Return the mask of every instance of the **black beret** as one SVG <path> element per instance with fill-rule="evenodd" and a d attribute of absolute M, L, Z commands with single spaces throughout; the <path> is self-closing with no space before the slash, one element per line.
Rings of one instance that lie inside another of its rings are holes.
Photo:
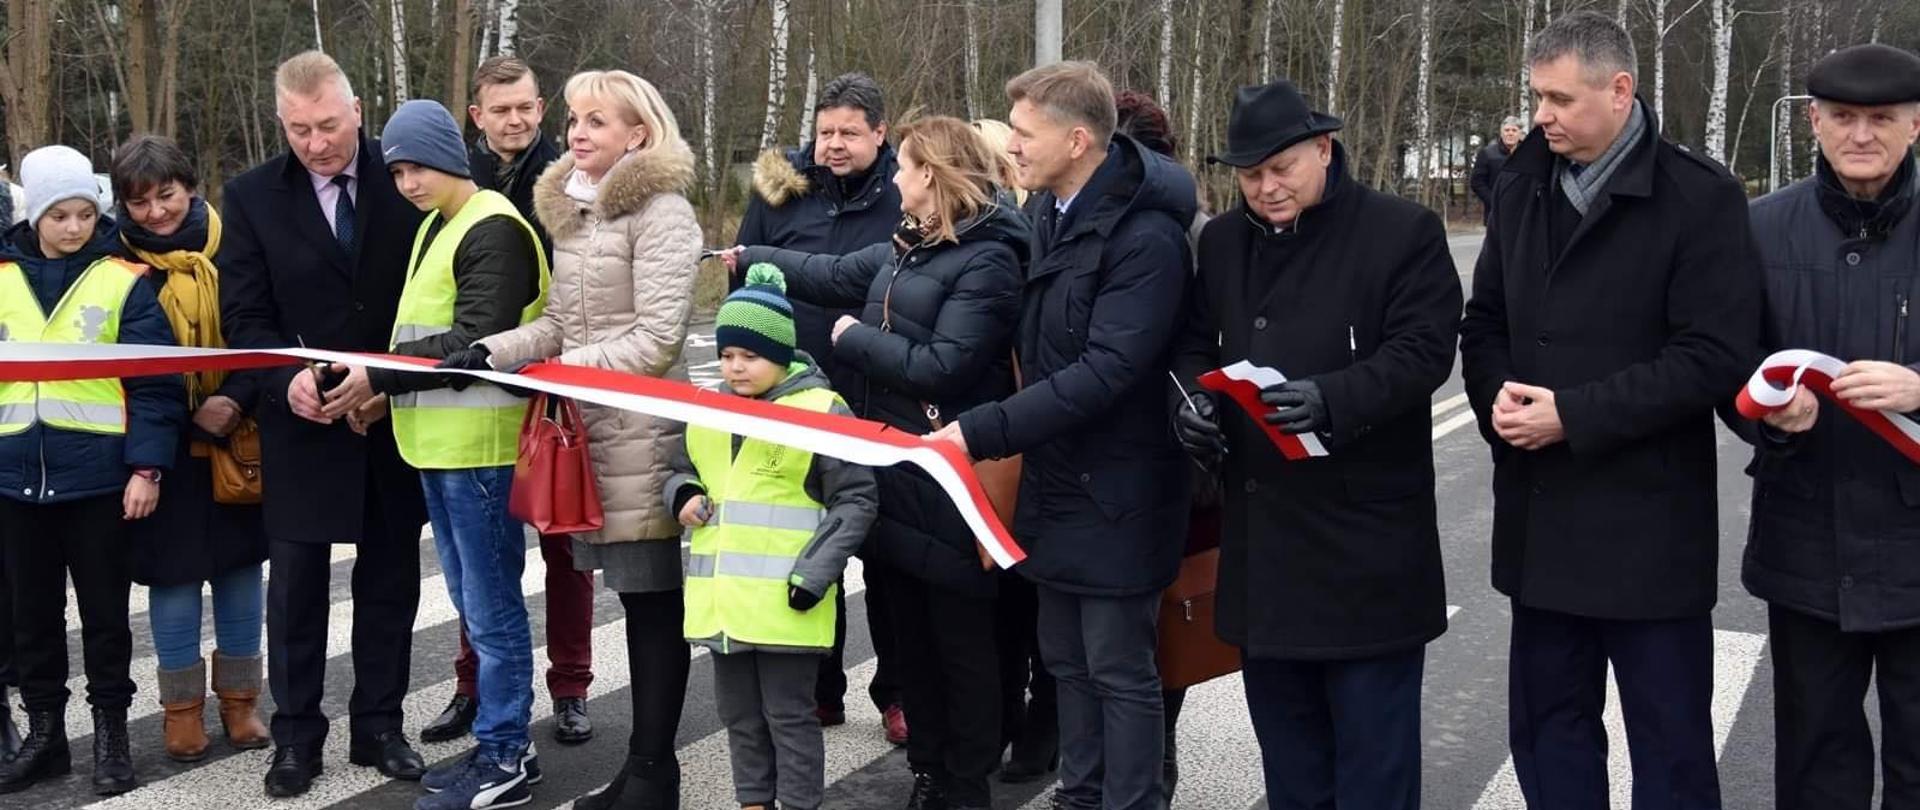
<path fill-rule="evenodd" d="M 1834 52 L 1816 62 L 1807 76 L 1807 93 L 1817 98 L 1846 104 L 1879 105 L 1920 101 L 1920 56 L 1899 48 L 1878 44 L 1866 44 L 1847 48 Z"/>

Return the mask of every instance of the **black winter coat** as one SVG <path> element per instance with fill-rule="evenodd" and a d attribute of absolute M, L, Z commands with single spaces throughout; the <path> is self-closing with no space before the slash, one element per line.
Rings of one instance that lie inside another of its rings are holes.
<path fill-rule="evenodd" d="M 1750 424 L 1742 432 L 1755 446 L 1752 516 L 1741 579 L 1751 593 L 1772 603 L 1837 623 L 1844 632 L 1884 632 L 1920 625 L 1920 468 L 1827 400 L 1812 430 L 1791 437 Z M 1753 226 L 1767 285 L 1762 350 L 1805 349 L 1829 354 L 1846 361 L 1879 360 L 1920 368 L 1920 330 L 1909 323 L 1909 312 L 1920 291 L 1920 212 L 1910 210 L 1920 186 L 1909 169 L 1889 204 L 1909 209 L 1884 233 L 1846 233 L 1821 209 L 1819 179 L 1810 178 L 1753 202 Z"/>
<path fill-rule="evenodd" d="M 1490 220 L 1494 188 L 1494 182 L 1509 158 L 1509 153 L 1502 142 L 1497 138 L 1488 144 L 1478 153 L 1470 174 L 1470 189 L 1483 206 L 1483 221 Z"/>
<path fill-rule="evenodd" d="M 1519 144 L 1496 184 L 1494 215 L 1478 262 L 1462 328 L 1463 378 L 1494 460 L 1493 585 L 1525 606 L 1589 617 L 1635 620 L 1704 616 L 1715 604 L 1718 547 L 1714 407 L 1733 398 L 1747 377 L 1757 344 L 1761 281 L 1753 255 L 1744 193 L 1723 167 L 1658 137 L 1659 125 L 1648 109 L 1645 132 L 1556 257 L 1550 247 L 1549 210 L 1563 193 L 1554 182 L 1554 158 L 1540 129 Z M 1566 440 L 1536 451 L 1520 451 L 1498 438 L 1489 419 L 1496 395 L 1507 380 L 1553 389 Z"/>
<path fill-rule="evenodd" d="M 532 226 L 551 265 L 553 254 L 553 247 L 548 233 L 539 221 L 532 201 L 534 185 L 548 167 L 562 155 L 552 139 L 542 134 L 537 135 L 527 149 L 517 155 L 504 182 L 500 178 L 500 157 L 486 146 L 486 137 L 483 133 L 469 147 L 469 161 L 472 178 L 480 188 L 497 191 L 506 196 L 527 222 Z"/>
<path fill-rule="evenodd" d="M 898 257 L 891 241 L 840 257 L 752 247 L 743 254 L 744 262 L 770 261 L 785 271 L 789 298 L 832 307 L 863 305 L 860 325 L 848 328 L 834 348 L 836 360 L 857 383 L 841 393 L 856 414 L 913 433 L 931 432 L 934 418 L 943 419 L 1012 394 L 1011 339 L 1019 319 L 1021 286 L 1031 231 L 1024 215 L 1004 196 L 998 205 L 958 227 L 959 243 L 923 244 Z M 877 470 L 881 490 L 880 515 L 865 552 L 920 579 L 971 592 L 992 592 L 995 579 L 980 568 L 972 532 L 935 482 L 916 466 L 900 465 Z"/>
<path fill-rule="evenodd" d="M 423 214 L 398 193 L 381 161 L 380 142 L 362 137 L 358 151 L 356 216 L 357 250 L 350 256 L 337 241 L 320 207 L 307 170 L 289 153 L 275 157 L 229 181 L 224 189 L 221 303 L 224 335 L 232 348 L 278 348 L 301 345 L 334 350 L 384 352 L 388 347 L 411 246 Z M 268 536 L 276 540 L 317 543 L 351 542 L 363 535 L 368 516 L 389 527 L 424 525 L 426 516 L 418 473 L 399 457 L 388 420 L 380 420 L 364 438 L 351 431 L 343 419 L 324 426 L 293 415 L 286 401 L 287 386 L 300 367 L 254 371 L 255 390 L 240 405 L 259 422 L 262 441 L 264 516 Z M 364 516 L 365 496 L 370 486 L 384 492 L 385 515 Z"/>
<path fill-rule="evenodd" d="M 1031 196 L 1026 207 L 1035 232 L 1016 343 L 1026 387 L 1009 398 L 969 410 L 958 418 L 971 454 L 984 459 L 1026 453 L 1014 534 L 1030 555 L 1017 569 L 1037 583 L 1065 592 L 1116 597 L 1163 590 L 1176 576 L 1185 538 L 1190 499 L 1189 464 L 1169 429 L 1168 371 L 1191 271 L 1191 252 L 1186 231 L 1197 210 L 1195 183 L 1185 168 L 1123 136 L 1115 136 L 1106 161 L 1058 219 L 1053 194 Z"/>
<path fill-rule="evenodd" d="M 868 172 L 851 188 L 826 167 L 813 163 L 814 143 L 808 143 L 788 152 L 768 151 L 755 163 L 753 193 L 733 244 L 781 248 L 813 254 L 846 255 L 878 243 L 888 242 L 902 218 L 899 191 L 892 181 L 897 165 L 893 147 L 883 145 Z M 793 304 L 797 347 L 816 358 L 832 380 L 836 391 L 846 394 L 857 382 L 836 358 L 830 338 L 832 325 L 843 315 L 859 316 L 858 305 L 834 307 L 796 300 Z M 730 279 L 733 289 L 740 287 L 741 275 Z"/>
<path fill-rule="evenodd" d="M 1319 385 L 1332 423 L 1324 433 L 1329 457 L 1287 462 L 1252 418 L 1223 397 L 1218 412 L 1231 449 L 1222 464 L 1224 501 L 1216 621 L 1220 638 L 1264 658 L 1343 659 L 1370 657 L 1424 644 L 1445 631 L 1446 617 L 1434 488 L 1430 397 L 1451 373 L 1463 296 L 1440 219 L 1428 209 L 1350 181 L 1342 148 L 1337 143 L 1326 198 L 1279 235 L 1242 205 L 1207 224 L 1198 247 L 1199 274 L 1176 368 L 1189 387 L 1204 372 L 1243 359 Z"/>

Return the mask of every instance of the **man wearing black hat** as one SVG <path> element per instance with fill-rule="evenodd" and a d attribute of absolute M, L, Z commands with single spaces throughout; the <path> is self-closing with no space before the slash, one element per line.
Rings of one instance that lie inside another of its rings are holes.
<path fill-rule="evenodd" d="M 1210 160 L 1233 167 L 1243 198 L 1238 210 L 1213 219 L 1198 242 L 1198 274 L 1174 365 L 1191 399 L 1180 400 L 1175 429 L 1190 454 L 1224 474 L 1225 510 L 1218 583 L 1217 632 L 1243 651 L 1246 695 L 1263 756 L 1268 803 L 1274 810 L 1324 807 L 1410 809 L 1420 806 L 1420 697 L 1425 645 L 1446 629 L 1430 432 L 1429 398 L 1450 374 L 1462 296 L 1439 217 L 1416 204 L 1368 189 L 1349 178 L 1336 118 L 1310 110 L 1290 81 L 1240 89 L 1229 120 L 1226 152 Z M 1288 462 L 1249 414 L 1196 388 L 1195 379 L 1209 370 L 1241 361 L 1273 368 L 1290 379 L 1264 389 L 1265 421 L 1292 435 L 1312 434 L 1329 450 L 1327 457 Z"/>
<path fill-rule="evenodd" d="M 1788 407 L 1741 431 L 1755 447 L 1752 523 L 1742 573 L 1747 590 L 1768 602 L 1775 703 L 1777 807 L 1782 809 L 1865 810 L 1874 797 L 1873 744 L 1863 703 L 1870 677 L 1879 683 L 1886 807 L 1920 805 L 1920 565 L 1920 469 L 1860 423 L 1802 388 Z M 1754 202 L 1751 211 L 1757 247 L 1768 279 L 1763 348 L 1816 350 L 1851 362 L 1832 386 L 1837 398 L 1856 407 L 1907 413 L 1920 410 L 1920 331 L 1908 326 L 1911 299 L 1920 294 L 1920 216 L 1911 211 L 1916 191 L 1914 144 L 1920 133 L 1920 57 L 1897 48 L 1867 44 L 1838 51 L 1815 63 L 1807 79 L 1811 125 L 1821 150 L 1813 176 Z"/>
<path fill-rule="evenodd" d="M 1529 807 L 1577 810 L 1607 807 L 1609 795 L 1604 707 L 1609 663 L 1617 683 L 1630 746 L 1635 810 L 1720 807 L 1711 713 L 1718 544 L 1715 406 L 1731 400 L 1753 367 L 1762 286 L 1751 248 L 1745 194 L 1723 167 L 1663 140 L 1650 106 L 1634 97 L 1636 59 L 1631 38 L 1610 16 L 1579 11 L 1559 17 L 1536 36 L 1528 52 L 1536 125 L 1495 180 L 1493 212 L 1461 330 L 1464 385 L 1494 459 L 1493 584 L 1512 600 L 1509 724 L 1515 772 Z"/>

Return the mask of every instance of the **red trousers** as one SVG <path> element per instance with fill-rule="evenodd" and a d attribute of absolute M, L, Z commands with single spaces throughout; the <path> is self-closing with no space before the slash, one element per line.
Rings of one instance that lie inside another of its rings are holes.
<path fill-rule="evenodd" d="M 541 535 L 540 548 L 546 568 L 546 637 L 550 666 L 547 672 L 547 682 L 552 699 L 585 698 L 592 679 L 591 665 L 592 657 L 591 643 L 593 602 L 593 578 L 591 573 L 574 570 L 570 535 Z M 459 652 L 455 662 L 458 694 L 476 698 L 477 660 L 462 625 Z"/>

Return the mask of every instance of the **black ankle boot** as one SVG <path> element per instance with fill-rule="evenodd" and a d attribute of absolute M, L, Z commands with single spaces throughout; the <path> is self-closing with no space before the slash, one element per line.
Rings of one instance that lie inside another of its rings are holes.
<path fill-rule="evenodd" d="M 8 689 L 0 685 L 0 764 L 10 760 L 18 750 L 22 742 L 21 736 L 13 720 L 12 706 L 9 697 Z"/>
<path fill-rule="evenodd" d="M 13 759 L 0 768 L 0 794 L 18 792 L 49 778 L 65 776 L 71 772 L 71 759 L 64 727 L 64 708 L 48 710 L 27 710 L 28 731 Z"/>
<path fill-rule="evenodd" d="M 635 759 L 629 756 L 619 771 L 602 791 L 582 796 L 574 802 L 573 807 L 577 810 L 610 810 L 618 806 L 622 796 Z"/>
<path fill-rule="evenodd" d="M 129 791 L 138 786 L 130 754 L 126 721 L 127 709 L 105 709 L 96 707 L 92 711 L 94 733 L 93 750 L 94 765 L 92 783 L 96 795 L 115 795 Z"/>

